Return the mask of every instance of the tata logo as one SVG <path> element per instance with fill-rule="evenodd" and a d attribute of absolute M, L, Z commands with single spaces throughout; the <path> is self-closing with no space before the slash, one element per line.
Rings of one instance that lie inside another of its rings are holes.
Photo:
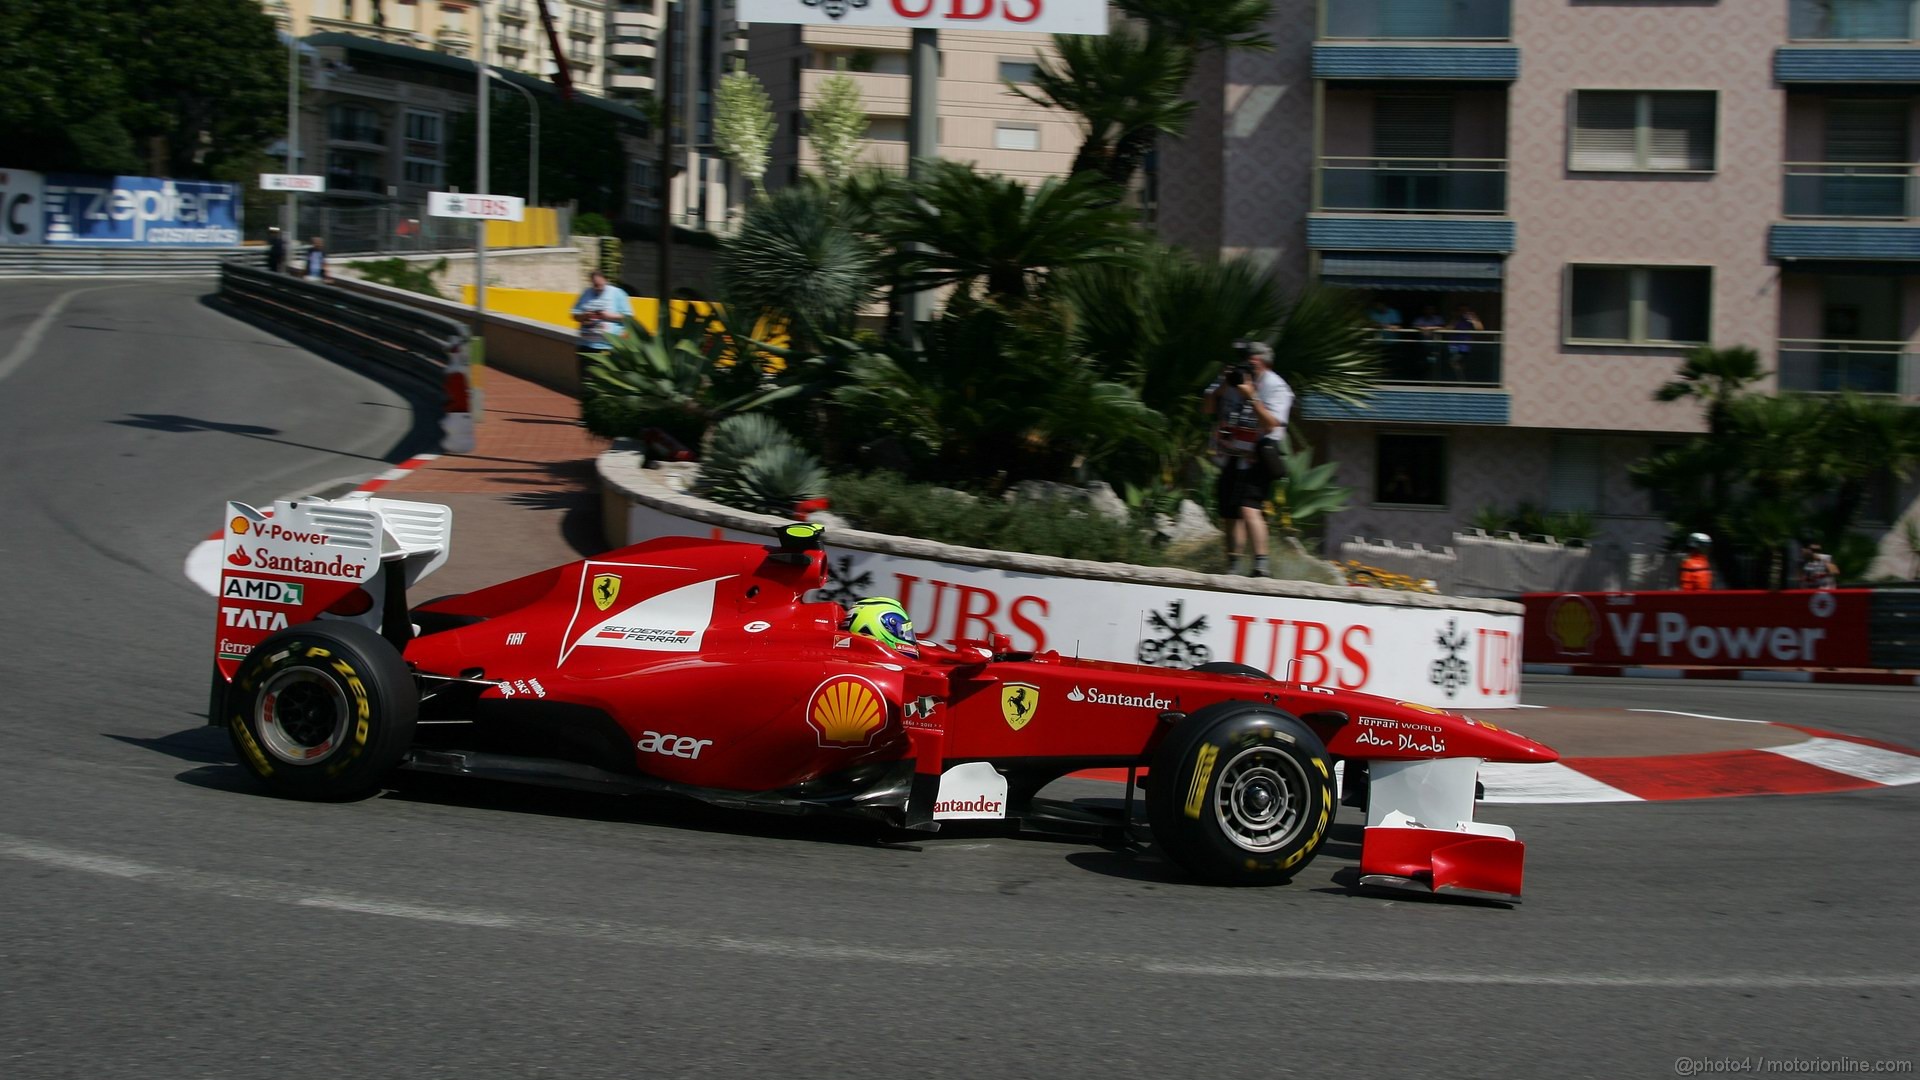
<path fill-rule="evenodd" d="M 221 609 L 225 626 L 234 628 L 273 631 L 287 628 L 290 623 L 285 613 L 277 611 L 263 611 L 254 609 L 223 606 Z"/>

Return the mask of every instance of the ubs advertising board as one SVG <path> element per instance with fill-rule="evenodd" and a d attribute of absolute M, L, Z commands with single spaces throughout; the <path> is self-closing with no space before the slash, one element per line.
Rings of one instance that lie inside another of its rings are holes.
<path fill-rule="evenodd" d="M 902 27 L 941 30 L 1050 33 L 1105 35 L 1108 25 L 1107 0 L 737 0 L 736 16 L 741 22 L 830 25 L 853 27 Z"/>
<path fill-rule="evenodd" d="M 1008 634 L 1016 650 L 1052 650 L 1085 658 L 1183 668 L 1220 660 L 1247 664 L 1289 681 L 1354 690 L 1440 707 L 1512 707 L 1519 702 L 1521 615 L 1254 595 L 1043 575 L 842 548 L 828 543 L 830 579 L 820 598 L 847 603 L 864 596 L 891 596 L 906 606 L 919 635 L 939 642 L 985 641 L 991 633 Z M 653 537 L 698 534 L 765 545 L 770 537 L 704 526 L 645 505 L 631 505 L 628 536 L 634 542 Z"/>
<path fill-rule="evenodd" d="M 51 173 L 44 180 L 44 240 L 48 245 L 185 247 L 232 246 L 241 242 L 238 185 L 217 182 L 126 176 L 97 176 Z"/>

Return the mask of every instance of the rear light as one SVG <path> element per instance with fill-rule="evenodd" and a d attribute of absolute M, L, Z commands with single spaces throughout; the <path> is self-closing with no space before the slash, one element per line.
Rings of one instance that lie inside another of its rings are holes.
<path fill-rule="evenodd" d="M 345 617 L 350 617 L 365 614 L 374 607 L 374 597 L 364 589 L 356 588 L 348 593 L 325 609 L 327 614 Z"/>

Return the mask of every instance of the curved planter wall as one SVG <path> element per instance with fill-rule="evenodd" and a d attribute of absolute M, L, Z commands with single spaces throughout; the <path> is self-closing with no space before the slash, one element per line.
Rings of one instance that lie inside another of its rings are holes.
<path fill-rule="evenodd" d="M 1518 701 L 1522 607 L 1517 603 L 1266 580 L 966 548 L 849 529 L 826 534 L 832 576 L 826 598 L 893 595 L 909 609 L 920 635 L 940 641 L 1008 633 L 1017 649 L 1053 649 L 1080 657 L 1183 667 L 1209 661 L 1236 661 L 1312 684 L 1334 686 L 1443 707 L 1512 707 Z M 666 535 L 703 535 L 765 543 L 783 519 L 738 511 L 676 491 L 634 451 L 615 449 L 599 457 L 610 539 L 630 543 Z"/>

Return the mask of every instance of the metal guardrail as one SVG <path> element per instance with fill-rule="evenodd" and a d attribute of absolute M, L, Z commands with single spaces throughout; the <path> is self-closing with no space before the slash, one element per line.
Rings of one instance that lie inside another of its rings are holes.
<path fill-rule="evenodd" d="M 70 246 L 0 247 L 0 278 L 55 276 L 214 276 L 224 260 L 237 257 L 264 260 L 264 249 L 225 247 L 210 249 L 176 249 L 108 248 L 74 245 Z"/>
<path fill-rule="evenodd" d="M 439 388 L 450 360 L 465 349 L 471 333 L 464 323 L 397 303 L 360 295 L 334 286 L 280 274 L 230 261 L 220 267 L 220 296 L 227 302 L 276 322 L 288 324 L 324 342 L 374 362 L 430 387 Z"/>

